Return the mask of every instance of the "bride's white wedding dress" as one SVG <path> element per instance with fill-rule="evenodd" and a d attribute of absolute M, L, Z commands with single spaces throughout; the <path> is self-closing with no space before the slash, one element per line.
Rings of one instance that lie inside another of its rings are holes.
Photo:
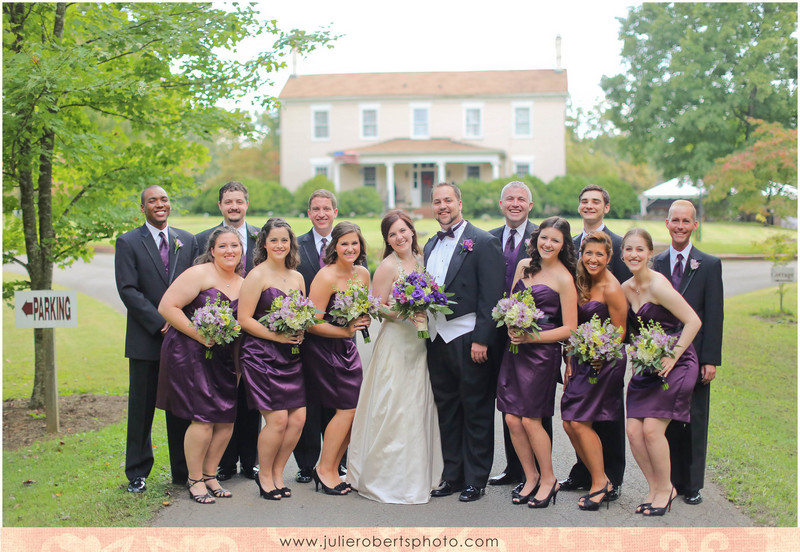
<path fill-rule="evenodd" d="M 346 480 L 361 496 L 384 503 L 416 504 L 429 502 L 431 490 L 439 484 L 443 466 L 438 417 L 427 369 L 425 340 L 417 337 L 417 331 L 412 322 L 386 318 L 375 342 L 371 360 L 363 372 L 363 380 L 355 415 L 348 452 L 348 470 Z"/>

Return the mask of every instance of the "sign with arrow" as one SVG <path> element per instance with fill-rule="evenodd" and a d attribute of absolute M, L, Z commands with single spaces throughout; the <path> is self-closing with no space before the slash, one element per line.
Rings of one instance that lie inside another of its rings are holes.
<path fill-rule="evenodd" d="M 21 328 L 42 328 L 77 327 L 77 293 L 73 290 L 64 291 L 58 290 L 38 290 L 34 291 L 21 291 L 15 292 L 15 309 L 16 327 Z"/>

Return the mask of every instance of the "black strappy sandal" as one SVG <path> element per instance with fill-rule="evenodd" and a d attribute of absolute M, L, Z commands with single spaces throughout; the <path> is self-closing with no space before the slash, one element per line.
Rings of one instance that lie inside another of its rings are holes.
<path fill-rule="evenodd" d="M 187 478 L 187 489 L 189 493 L 191 498 L 196 502 L 202 504 L 213 504 L 217 501 L 207 492 L 204 494 L 196 494 L 192 493 L 191 488 L 198 483 L 204 482 L 204 479 L 196 479 Z"/>
<path fill-rule="evenodd" d="M 220 498 L 232 498 L 232 493 L 228 490 L 220 487 L 213 489 L 207 487 L 208 491 L 215 497 Z M 218 481 L 216 475 L 210 475 L 203 473 L 204 478 L 202 480 L 204 483 L 213 480 Z"/>

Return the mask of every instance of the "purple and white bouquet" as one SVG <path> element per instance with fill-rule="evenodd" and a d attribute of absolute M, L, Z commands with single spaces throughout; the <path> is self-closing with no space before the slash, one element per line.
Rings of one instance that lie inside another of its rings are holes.
<path fill-rule="evenodd" d="M 380 303 L 379 299 L 371 295 L 365 285 L 360 280 L 349 280 L 346 289 L 335 293 L 332 307 L 329 313 L 333 316 L 336 323 L 343 326 L 362 315 L 366 314 L 373 318 L 379 318 L 380 310 Z M 365 344 L 371 341 L 369 334 L 368 329 L 365 328 L 361 330 Z"/>
<path fill-rule="evenodd" d="M 297 289 L 292 289 L 288 294 L 276 296 L 273 300 L 269 311 L 257 321 L 272 331 L 288 335 L 293 335 L 323 321 L 315 316 L 319 311 L 314 305 L 312 301 L 306 297 Z M 294 344 L 291 351 L 294 355 L 299 354 L 299 346 Z"/>
<path fill-rule="evenodd" d="M 218 292 L 215 301 L 211 302 L 210 297 L 206 297 L 206 305 L 195 310 L 191 318 L 190 323 L 206 341 L 207 346 L 210 340 L 217 344 L 229 344 L 241 334 L 241 328 L 234 316 L 229 301 L 222 300 Z M 214 356 L 211 348 L 206 348 L 205 359 L 210 359 Z"/>
<path fill-rule="evenodd" d="M 417 312 L 426 312 L 451 314 L 452 310 L 447 305 L 454 302 L 447 300 L 450 295 L 444 292 L 429 273 L 414 271 L 405 277 L 396 281 L 391 292 L 394 300 L 391 309 L 404 318 L 413 318 Z M 418 330 L 417 334 L 419 338 L 430 338 L 426 319 L 421 322 L 415 324 Z"/>
<path fill-rule="evenodd" d="M 603 363 L 622 358 L 624 347 L 622 343 L 623 331 L 621 327 L 616 326 L 608 319 L 601 321 L 597 314 L 594 314 L 590 320 L 578 326 L 575 331 L 571 331 L 571 335 L 565 346 L 566 354 L 577 358 L 580 362 L 593 364 L 598 361 Z M 592 365 L 589 377 L 589 384 L 597 384 L 598 370 Z"/>
<path fill-rule="evenodd" d="M 517 292 L 508 297 L 502 297 L 492 311 L 492 318 L 497 321 L 497 328 L 503 325 L 523 331 L 534 336 L 538 336 L 540 328 L 537 322 L 545 317 L 544 312 L 537 308 L 531 290 L 527 287 L 525 290 Z M 511 343 L 509 350 L 512 354 L 518 354 L 518 345 Z"/>
<path fill-rule="evenodd" d="M 662 367 L 660 361 L 664 356 L 674 358 L 674 346 L 678 337 L 666 334 L 659 322 L 650 320 L 646 326 L 639 317 L 640 332 L 625 349 L 632 363 L 634 374 L 646 374 L 657 375 Z M 661 380 L 663 390 L 667 390 L 669 386 L 665 377 L 659 376 Z"/>

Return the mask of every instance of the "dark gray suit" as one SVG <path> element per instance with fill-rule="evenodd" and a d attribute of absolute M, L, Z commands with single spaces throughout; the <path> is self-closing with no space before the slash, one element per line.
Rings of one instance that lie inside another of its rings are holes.
<path fill-rule="evenodd" d="M 499 239 L 465 221 L 465 227 L 452 255 L 444 282 L 445 291 L 453 294 L 452 314 L 446 315 L 447 320 L 473 313 L 477 316 L 474 330 L 445 343 L 439 335 L 428 343 L 428 367 L 439 419 L 444 465 L 442 479 L 451 483 L 471 485 L 481 489 L 486 486 L 493 459 L 494 431 L 494 399 L 492 355 L 491 349 L 496 340 L 496 324 L 491 317 L 491 311 L 502 295 L 503 277 L 497 268 L 504 265 Z M 472 342 L 489 345 L 488 365 L 474 363 L 471 358 Z M 424 253 L 426 264 L 439 238 L 435 236 L 425 244 Z M 473 241 L 473 251 L 464 251 L 462 245 L 467 238 Z"/>
<path fill-rule="evenodd" d="M 147 227 L 143 225 L 120 236 L 116 241 L 115 260 L 115 276 L 118 292 L 127 310 L 125 355 L 129 360 L 129 386 L 126 461 L 125 471 L 129 480 L 148 476 L 154 463 L 151 440 L 151 430 L 154 413 L 162 338 L 160 331 L 166 322 L 157 309 L 164 292 L 176 277 L 191 265 L 197 254 L 197 245 L 193 234 L 173 227 L 168 227 L 169 271 L 167 275 L 156 244 Z M 189 422 L 166 412 L 168 440 L 172 478 L 175 483 L 185 482 L 188 475 L 183 448 L 183 437 Z"/>
<path fill-rule="evenodd" d="M 721 364 L 722 331 L 723 327 L 723 292 L 721 260 L 705 253 L 693 246 L 678 290 L 701 319 L 702 326 L 693 342 L 701 368 L 705 364 L 717 366 Z M 704 478 L 709 416 L 710 386 L 701 382 L 702 371 L 693 392 L 690 412 L 691 422 L 687 424 L 675 422 L 669 424 L 666 434 L 670 447 L 672 481 L 679 493 L 685 494 L 690 491 L 698 491 L 704 487 Z M 653 268 L 671 280 L 669 249 L 654 257 Z M 691 269 L 692 260 L 699 264 L 696 270 Z"/>
<path fill-rule="evenodd" d="M 232 435 L 220 462 L 219 469 L 221 473 L 233 475 L 237 473 L 237 462 L 241 463 L 242 472 L 247 473 L 257 465 L 257 443 L 261 419 L 259 411 L 249 409 L 246 397 L 246 387 L 243 379 L 238 386 L 237 413 Z M 244 264 L 246 273 L 253 269 L 253 256 L 256 246 L 256 237 L 260 229 L 245 222 L 246 226 L 247 242 Z M 201 255 L 207 250 L 209 237 L 215 229 L 221 227 L 223 223 L 197 234 L 196 238 Z"/>

